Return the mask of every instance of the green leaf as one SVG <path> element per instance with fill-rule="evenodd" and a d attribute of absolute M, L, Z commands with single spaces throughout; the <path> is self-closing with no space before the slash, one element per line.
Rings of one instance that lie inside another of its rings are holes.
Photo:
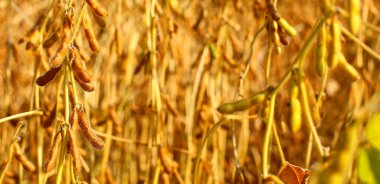
<path fill-rule="evenodd" d="M 359 177 L 360 183 L 367 184 L 380 184 L 380 151 L 374 148 L 370 148 L 368 149 L 361 149 L 359 154 L 358 167 L 358 175 Z"/>
<path fill-rule="evenodd" d="M 369 120 L 367 125 L 366 128 L 366 137 L 370 144 L 379 150 L 380 150 L 380 113 L 374 116 Z"/>

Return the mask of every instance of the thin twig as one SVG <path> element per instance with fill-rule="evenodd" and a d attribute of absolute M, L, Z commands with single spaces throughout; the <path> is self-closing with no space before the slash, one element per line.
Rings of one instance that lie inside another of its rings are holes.
<path fill-rule="evenodd" d="M 378 61 L 380 61 L 380 55 L 373 50 L 365 44 L 349 31 L 344 27 L 342 25 L 341 28 L 342 33 L 346 35 L 346 36 L 357 44 L 364 49 L 367 53 L 373 57 Z"/>
<path fill-rule="evenodd" d="M 23 118 L 30 116 L 34 116 L 36 115 L 41 116 L 43 115 L 43 111 L 39 110 L 33 110 L 31 111 L 30 111 L 22 113 L 17 114 L 10 116 L 0 119 L 0 124 L 4 122 L 16 119 Z"/>

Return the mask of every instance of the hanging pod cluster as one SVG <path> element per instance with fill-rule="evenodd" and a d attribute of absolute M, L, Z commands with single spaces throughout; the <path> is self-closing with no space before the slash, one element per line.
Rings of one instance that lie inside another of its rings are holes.
<path fill-rule="evenodd" d="M 282 52 L 282 48 L 283 46 L 287 46 L 289 43 L 287 39 L 287 36 L 294 37 L 297 33 L 295 29 L 283 18 L 280 15 L 273 4 L 270 0 L 267 0 L 266 3 L 268 13 L 267 22 L 267 27 L 266 27 L 273 44 L 274 44 L 275 52 L 279 54 L 280 53 Z"/>
<path fill-rule="evenodd" d="M 82 89 L 88 92 L 92 92 L 94 90 L 94 86 L 91 82 L 91 78 L 84 64 L 84 62 L 77 48 L 73 46 L 69 46 L 69 42 L 68 44 L 67 40 L 65 35 L 61 45 L 54 56 L 50 60 L 50 64 L 51 68 L 44 74 L 38 78 L 36 82 L 40 86 L 44 86 L 54 79 L 55 75 L 59 72 L 62 66 L 64 60 L 66 56 L 66 51 L 68 47 L 70 51 L 69 55 L 72 60 L 71 66 L 74 72 L 74 78 L 78 83 Z M 64 30 L 70 28 L 69 24 L 64 24 Z M 64 31 L 66 34 L 70 34 L 70 30 Z"/>
<path fill-rule="evenodd" d="M 83 134 L 96 149 L 104 149 L 104 142 L 95 133 L 86 117 L 83 106 L 77 102 L 73 88 L 73 84 L 68 83 L 70 101 L 74 106 L 69 122 L 71 126 L 62 126 L 54 136 L 45 166 L 45 172 L 51 171 L 56 165 L 58 159 L 61 165 L 60 155 L 62 155 L 61 151 L 67 148 L 67 152 L 71 155 L 75 172 L 80 172 L 82 168 L 80 160 L 80 154 L 75 142 L 75 136 L 72 131 L 72 126 L 78 124 Z M 61 32 L 62 33 L 60 45 L 54 55 L 49 59 L 50 69 L 44 74 L 37 79 L 36 83 L 40 86 L 44 86 L 54 79 L 56 75 L 60 70 L 65 61 L 69 66 L 70 72 L 75 80 L 81 87 L 85 91 L 90 92 L 94 90 L 94 86 L 91 81 L 91 77 L 86 68 L 84 60 L 77 45 L 74 43 L 76 29 L 72 35 L 72 14 L 65 14 L 62 21 Z M 83 24 L 77 24 L 82 26 L 90 47 L 92 51 L 99 52 L 100 48 L 93 30 L 91 21 L 88 15 L 87 11 L 82 11 L 78 18 L 78 22 Z M 86 3 L 93 11 L 98 16 L 104 17 L 108 15 L 106 10 L 95 0 L 87 0 Z M 57 110 L 57 104 L 52 107 L 48 107 L 48 112 L 50 112 L 43 116 L 43 126 L 46 127 L 50 126 L 55 118 Z M 49 49 L 60 37 L 54 32 L 43 44 L 44 49 Z"/>
<path fill-rule="evenodd" d="M 44 74 L 37 79 L 37 84 L 40 86 L 44 86 L 54 79 L 56 75 L 60 70 L 68 52 L 67 53 L 68 48 L 70 49 L 71 57 L 73 60 L 72 66 L 75 72 L 75 79 L 82 88 L 84 90 L 90 92 L 94 90 L 94 85 L 90 82 L 90 78 L 85 68 L 82 63 L 82 57 L 79 53 L 78 49 L 70 45 L 72 40 L 71 39 L 72 17 L 64 15 L 62 26 L 62 37 L 61 42 L 55 54 L 49 59 L 50 69 Z M 84 30 L 86 38 L 90 47 L 93 52 L 99 52 L 100 48 L 94 31 L 92 27 L 92 23 L 87 11 L 83 11 L 82 26 Z M 97 16 L 104 17 L 108 16 L 107 12 L 97 1 L 93 0 L 86 0 L 88 5 L 94 12 Z M 51 47 L 59 38 L 55 33 L 44 42 L 43 46 L 47 49 Z"/>
<path fill-rule="evenodd" d="M 44 86 L 54 79 L 56 75 L 60 70 L 65 59 L 67 49 L 70 43 L 71 27 L 72 23 L 69 17 L 65 15 L 63 19 L 62 28 L 61 27 L 62 38 L 59 46 L 55 54 L 49 59 L 50 69 L 45 73 L 39 77 L 37 79 L 36 83 L 40 86 Z M 45 45 L 46 50 L 47 49 L 51 47 L 58 39 L 58 37 L 54 37 L 54 40 L 52 40 L 48 39 L 50 43 L 46 44 Z"/>
<path fill-rule="evenodd" d="M 323 25 L 319 31 L 317 39 L 316 54 L 316 70 L 319 76 L 324 76 L 326 71 L 328 67 L 335 69 L 339 72 L 341 72 L 351 80 L 354 81 L 359 79 L 360 75 L 356 69 L 348 62 L 342 52 L 341 45 L 341 32 L 340 27 L 341 25 L 338 19 L 333 18 L 329 26 Z M 326 30 L 329 29 L 329 31 Z"/>

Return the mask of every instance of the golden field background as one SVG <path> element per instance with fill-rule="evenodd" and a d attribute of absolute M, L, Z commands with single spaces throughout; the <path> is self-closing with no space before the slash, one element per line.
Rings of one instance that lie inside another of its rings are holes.
<path fill-rule="evenodd" d="M 358 72 L 360 79 L 352 81 L 343 70 L 329 68 L 325 87 L 322 78 L 316 73 L 316 42 L 314 36 L 309 48 L 302 52 L 315 26 L 322 15 L 322 1 L 304 1 L 188 0 L 151 1 L 147 0 L 121 1 L 98 1 L 109 12 L 107 17 L 96 16 L 86 1 L 73 0 L 71 12 L 67 7 L 70 2 L 57 0 L 35 1 L 2 0 L 0 6 L 0 118 L 31 111 L 38 113 L 9 121 L 0 121 L 0 172 L 4 183 L 168 183 L 268 183 L 272 182 L 301 183 L 307 179 L 297 169 L 307 169 L 311 174 L 309 181 L 315 183 L 380 183 L 379 172 L 380 155 L 378 142 L 380 133 L 378 99 L 379 81 L 379 40 L 380 2 L 373 0 L 360 0 L 360 17 L 362 21 L 358 34 L 350 34 L 358 39 L 354 41 L 346 34 L 341 35 L 342 52 L 347 60 Z M 245 98 L 279 84 L 292 70 L 292 62 L 299 55 L 304 55 L 302 69 L 307 87 L 311 109 L 318 109 L 319 122 L 314 122 L 322 145 L 329 148 L 329 154 L 322 158 L 310 137 L 306 114 L 302 115 L 302 124 L 299 130 L 293 131 L 290 121 L 290 84 L 293 77 L 280 88 L 274 103 L 273 122 L 281 144 L 281 148 L 277 144 L 267 121 L 265 110 L 269 102 L 265 101 L 246 110 L 225 116 L 217 110 L 222 104 Z M 70 35 L 85 64 L 95 90 L 91 92 L 84 91 L 69 75 L 73 73 L 69 61 L 65 60 L 63 66 L 53 80 L 43 87 L 37 85 L 35 80 L 51 68 L 51 59 L 59 48 L 63 37 L 62 28 L 64 17 L 72 12 Z M 293 37 L 287 36 L 290 45 L 282 47 L 282 54 L 271 53 L 269 77 L 267 81 L 268 47 L 274 47 L 266 25 L 269 21 L 268 2 L 276 4 L 277 11 L 298 33 Z M 78 161 L 82 168 L 80 172 L 73 172 L 73 156 L 60 145 L 59 157 L 53 170 L 45 172 L 44 168 L 49 156 L 53 138 L 60 130 L 73 132 L 80 157 Z M 84 106 L 86 117 L 95 133 L 104 141 L 104 149 L 96 149 L 90 143 L 78 125 L 66 126 L 75 111 L 75 102 L 67 100 L 66 91 L 74 82 L 77 102 Z M 82 7 L 90 17 L 100 48 L 98 53 L 92 51 L 79 20 Z M 332 19 L 339 21 L 341 26 L 349 29 L 348 18 L 342 10 L 349 11 L 349 1 L 337 0 L 333 7 L 335 14 L 329 17 L 325 24 L 332 24 Z M 36 167 L 33 172 L 27 172 L 13 156 L 15 142 L 20 145 L 23 154 Z M 36 44 L 26 50 L 26 45 L 33 39 L 28 32 L 40 30 Z M 56 112 L 52 125 L 44 128 L 43 124 L 55 107 Z M 59 37 L 49 49 L 42 46 L 55 33 Z M 263 170 L 263 155 L 269 156 L 268 173 Z M 317 104 L 314 97 L 319 95 L 322 87 L 324 98 L 322 104 Z M 288 162 L 297 168 L 283 171 Z M 360 44 L 364 44 L 376 54 L 369 54 Z M 264 151 L 265 141 L 269 141 L 269 151 Z M 24 124 L 20 131 L 15 133 L 17 125 Z M 247 74 L 241 79 L 241 74 L 247 66 Z M 264 140 L 267 132 L 271 135 L 269 140 Z M 281 159 L 281 149 L 287 163 Z M 78 25 L 78 35 L 74 33 Z"/>

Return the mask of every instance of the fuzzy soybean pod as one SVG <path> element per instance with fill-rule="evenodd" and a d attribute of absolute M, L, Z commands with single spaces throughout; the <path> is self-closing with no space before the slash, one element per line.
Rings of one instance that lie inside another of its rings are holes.
<path fill-rule="evenodd" d="M 99 44 L 97 41 L 96 36 L 92 27 L 92 25 L 90 17 L 89 17 L 87 12 L 85 12 L 83 16 L 83 20 L 82 23 L 84 31 L 90 47 L 92 51 L 97 52 L 99 52 L 100 49 Z"/>
<path fill-rule="evenodd" d="M 14 149 L 15 149 L 14 156 L 22 165 L 24 169 L 30 172 L 34 172 L 36 169 L 35 165 L 30 161 L 27 158 L 23 152 L 20 146 L 16 141 L 13 145 Z"/>
<path fill-rule="evenodd" d="M 352 33 L 357 34 L 359 30 L 361 23 L 360 11 L 361 7 L 360 4 L 361 4 L 360 0 L 349 0 L 348 4 L 349 10 L 349 27 Z"/>
<path fill-rule="evenodd" d="M 352 65 L 348 63 L 343 53 L 339 53 L 338 58 L 337 70 L 342 71 L 347 77 L 353 81 L 360 79 L 360 75 L 358 71 Z"/>
<path fill-rule="evenodd" d="M 101 6 L 99 2 L 95 0 L 86 0 L 87 3 L 96 14 L 102 17 L 104 17 L 108 16 L 108 13 L 105 8 Z"/>
<path fill-rule="evenodd" d="M 49 111 L 48 116 L 42 121 L 41 125 L 44 127 L 49 127 L 53 122 L 56 116 L 56 111 L 57 105 L 55 104 L 53 109 Z"/>
<path fill-rule="evenodd" d="M 272 41 L 274 45 L 275 51 L 278 55 L 279 54 L 282 52 L 281 43 L 281 39 L 279 34 L 277 22 L 273 21 L 272 22 Z"/>
<path fill-rule="evenodd" d="M 48 71 L 44 74 L 38 78 L 37 77 L 36 83 L 40 86 L 44 86 L 54 79 L 54 78 L 58 72 L 60 70 L 61 66 L 57 68 L 52 67 L 49 71 Z"/>
<path fill-rule="evenodd" d="M 327 54 L 326 35 L 326 27 L 324 23 L 323 25 L 319 31 L 318 34 L 317 38 L 316 55 L 316 66 L 317 74 L 321 77 L 323 77 L 324 76 L 327 69 Z"/>
<path fill-rule="evenodd" d="M 341 39 L 340 41 L 341 33 L 340 24 L 338 20 L 333 20 L 332 24 L 330 27 L 330 33 L 332 37 L 332 40 L 331 45 L 328 52 L 329 54 L 328 61 L 328 65 L 333 68 L 338 64 L 339 58 L 339 54 L 341 51 Z"/>
<path fill-rule="evenodd" d="M 49 48 L 55 43 L 58 41 L 59 37 L 57 33 L 52 34 L 45 42 L 44 40 L 43 47 L 45 48 Z"/>
<path fill-rule="evenodd" d="M 61 67 L 62 64 L 65 58 L 66 48 L 68 47 L 66 47 L 67 45 L 66 44 L 62 42 L 60 46 L 56 52 L 54 56 L 49 59 L 49 63 L 52 68 L 57 68 Z"/>
<path fill-rule="evenodd" d="M 79 173 L 81 170 L 82 166 L 80 160 L 80 155 L 79 151 L 76 146 L 74 136 L 71 130 L 69 128 L 68 131 L 68 142 L 69 150 L 73 160 L 73 164 L 74 166 L 75 172 Z"/>
<path fill-rule="evenodd" d="M 84 83 L 89 83 L 91 80 L 91 78 L 87 71 L 85 67 L 83 66 L 82 61 L 79 54 L 75 49 L 76 48 L 71 48 L 71 53 L 73 57 L 73 59 L 72 66 L 75 73 L 81 81 L 86 82 Z"/>
<path fill-rule="evenodd" d="M 61 145 L 62 139 L 61 131 L 60 131 L 54 136 L 52 145 L 51 145 L 48 158 L 45 164 L 45 172 L 49 172 L 50 171 L 55 167 L 57 160 L 57 158 L 59 154 L 59 146 Z"/>
<path fill-rule="evenodd" d="M 291 130 L 294 132 L 296 132 L 300 130 L 302 123 L 302 113 L 301 104 L 298 98 L 299 90 L 298 86 L 295 81 L 293 81 L 291 82 L 290 91 L 290 103 L 291 109 L 290 120 Z"/>
<path fill-rule="evenodd" d="M 172 171 L 178 168 L 178 164 L 173 160 L 171 155 L 167 148 L 161 147 L 159 150 L 159 156 L 161 160 L 165 170 L 165 172 L 171 175 L 174 172 Z"/>
<path fill-rule="evenodd" d="M 247 109 L 255 105 L 257 105 L 263 102 L 265 99 L 267 95 L 267 91 L 266 90 L 257 93 L 245 99 L 240 100 L 235 102 L 227 103 L 222 105 L 217 109 L 220 113 L 225 114 L 230 114 L 238 111 L 242 111 Z"/>
<path fill-rule="evenodd" d="M 297 32 L 296 31 L 284 18 L 280 18 L 277 22 L 278 24 L 282 29 L 285 33 L 292 37 L 296 36 Z"/>
<path fill-rule="evenodd" d="M 271 21 L 272 33 L 272 40 L 274 45 L 277 46 L 281 45 L 280 37 L 278 31 L 278 25 L 276 21 Z"/>
<path fill-rule="evenodd" d="M 94 147 L 98 149 L 102 149 L 104 148 L 104 144 L 103 140 L 98 137 L 93 131 L 91 127 L 90 122 L 87 121 L 84 111 L 82 106 L 76 106 L 74 109 L 76 112 L 78 116 L 78 123 L 84 135 L 90 142 Z"/>
<path fill-rule="evenodd" d="M 74 77 L 75 81 L 77 81 L 79 85 L 80 85 L 82 89 L 88 92 L 90 92 L 94 91 L 95 88 L 93 83 L 90 82 L 88 83 L 81 81 L 79 77 L 75 74 L 74 73 Z"/>

